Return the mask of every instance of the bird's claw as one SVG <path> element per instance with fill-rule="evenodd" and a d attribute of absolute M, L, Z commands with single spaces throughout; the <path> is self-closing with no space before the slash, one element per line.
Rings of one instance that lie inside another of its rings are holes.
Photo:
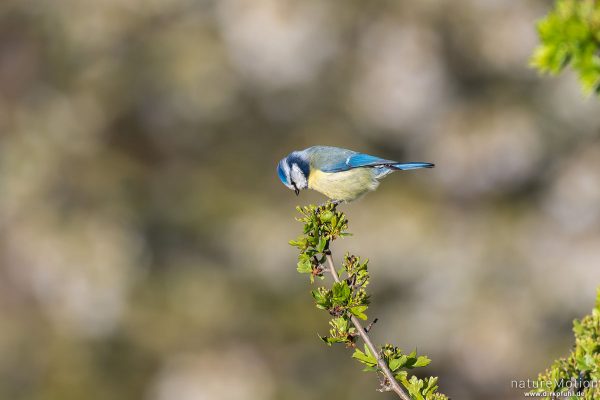
<path fill-rule="evenodd" d="M 327 202 L 323 203 L 318 206 L 319 209 L 325 208 L 326 206 L 330 204 L 333 205 L 333 209 L 335 210 L 337 206 L 341 204 L 344 201 L 340 200 L 328 200 Z"/>

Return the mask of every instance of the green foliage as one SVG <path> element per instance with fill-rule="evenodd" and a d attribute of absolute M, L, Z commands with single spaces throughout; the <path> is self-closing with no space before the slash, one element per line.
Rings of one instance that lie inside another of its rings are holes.
<path fill-rule="evenodd" d="M 448 398 L 437 392 L 437 378 L 433 377 L 420 379 L 415 376 L 408 377 L 408 370 L 426 366 L 431 362 L 427 356 L 418 356 L 416 350 L 406 355 L 399 348 L 389 344 L 381 347 L 378 355 L 373 355 L 366 343 L 363 351 L 357 347 L 356 341 L 360 336 L 351 318 L 366 320 L 370 299 L 366 289 L 369 283 L 368 260 L 346 253 L 340 270 L 335 272 L 339 275 L 340 282 L 334 282 L 331 287 L 320 286 L 311 292 L 317 308 L 328 311 L 331 316 L 329 335 L 320 338 L 327 344 L 341 343 L 354 349 L 353 357 L 365 366 L 364 370 L 383 374 L 378 362 L 378 356 L 386 363 L 395 378 L 406 390 L 412 399 L 425 400 L 443 400 Z M 315 277 L 323 279 L 323 275 L 327 270 L 326 264 L 331 242 L 340 237 L 347 236 L 348 221 L 343 213 L 337 210 L 335 204 L 329 203 L 319 207 L 311 205 L 307 207 L 297 207 L 301 217 L 296 219 L 304 224 L 303 234 L 289 243 L 300 250 L 297 268 L 299 273 L 310 275 L 310 280 L 313 284 Z M 386 390 L 386 377 L 382 376 L 382 390 Z"/>
<path fill-rule="evenodd" d="M 545 18 L 538 22 L 537 27 L 541 43 L 535 51 L 530 64 L 543 72 L 556 74 L 562 71 L 567 65 L 571 65 L 578 75 L 581 85 L 586 93 L 595 92 L 600 93 L 600 58 L 599 54 L 600 42 L 600 2 L 593 0 L 557 0 L 554 9 Z"/>
<path fill-rule="evenodd" d="M 596 304 L 591 315 L 585 316 L 581 321 L 577 320 L 574 321 L 573 331 L 575 335 L 575 346 L 568 357 L 556 360 L 551 367 L 539 376 L 533 392 L 539 393 L 548 392 L 569 392 L 573 393 L 582 392 L 577 395 L 566 397 L 570 399 L 589 400 L 600 398 L 600 288 L 597 294 Z M 539 398 L 551 399 L 555 397 L 548 396 Z"/>
<path fill-rule="evenodd" d="M 323 278 L 323 272 L 322 264 L 324 261 L 324 252 L 329 249 L 329 243 L 339 237 L 349 236 L 349 233 L 345 232 L 347 228 L 347 221 L 343 213 L 335 211 L 335 205 L 329 204 L 323 207 L 315 208 L 314 206 L 304 207 L 297 207 L 297 209 L 304 217 L 296 219 L 304 223 L 304 234 L 297 239 L 288 242 L 300 250 L 297 267 L 298 273 L 311 273 L 311 284 L 315 277 Z"/>

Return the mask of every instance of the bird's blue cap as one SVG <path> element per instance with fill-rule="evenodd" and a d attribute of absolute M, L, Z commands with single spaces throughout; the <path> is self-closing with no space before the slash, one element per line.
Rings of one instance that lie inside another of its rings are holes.
<path fill-rule="evenodd" d="M 291 183 L 289 181 L 289 172 L 286 175 L 286 160 L 284 157 L 279 163 L 277 169 L 278 175 L 283 184 L 289 187 L 291 187 Z M 289 166 L 287 169 L 289 170 Z"/>

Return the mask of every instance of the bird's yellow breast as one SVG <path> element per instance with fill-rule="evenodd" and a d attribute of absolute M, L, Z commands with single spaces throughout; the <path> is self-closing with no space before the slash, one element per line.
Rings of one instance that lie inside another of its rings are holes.
<path fill-rule="evenodd" d="M 346 171 L 329 173 L 318 170 L 311 170 L 308 180 L 308 187 L 324 194 L 333 200 L 352 201 L 369 191 L 375 190 L 379 183 L 375 177 L 372 169 L 364 168 L 357 168 Z"/>

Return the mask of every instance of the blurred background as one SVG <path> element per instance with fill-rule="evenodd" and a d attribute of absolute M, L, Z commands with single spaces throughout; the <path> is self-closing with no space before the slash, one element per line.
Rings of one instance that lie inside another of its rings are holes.
<path fill-rule="evenodd" d="M 372 317 L 380 318 L 372 333 L 376 343 L 388 342 L 429 355 L 434 361 L 420 375 L 439 375 L 441 391 L 455 399 L 519 399 L 523 392 L 509 388 L 512 379 L 533 378 L 572 345 L 571 322 L 591 310 L 600 278 L 600 109 L 596 98 L 584 98 L 574 76 L 540 77 L 526 65 L 537 40 L 534 23 L 552 7 L 552 1 L 438 0 L 399 2 L 254 0 L 161 0 L 29 1 L 0 2 L 0 399 L 105 399 L 190 400 L 203 399 L 392 399 L 393 395 L 376 393 L 376 376 L 362 373 L 345 348 L 325 348 L 316 335 L 327 333 L 327 315 L 314 309 L 306 277 L 296 274 L 296 252 L 286 243 L 300 233 L 294 206 L 325 201 L 318 193 L 303 192 L 298 198 L 277 180 L 276 162 L 292 150 L 316 144 L 341 146 L 398 160 L 436 162 L 436 169 L 394 174 L 373 194 L 344 207 L 354 236 L 335 243 L 334 254 L 339 260 L 346 249 L 371 260 Z"/>

